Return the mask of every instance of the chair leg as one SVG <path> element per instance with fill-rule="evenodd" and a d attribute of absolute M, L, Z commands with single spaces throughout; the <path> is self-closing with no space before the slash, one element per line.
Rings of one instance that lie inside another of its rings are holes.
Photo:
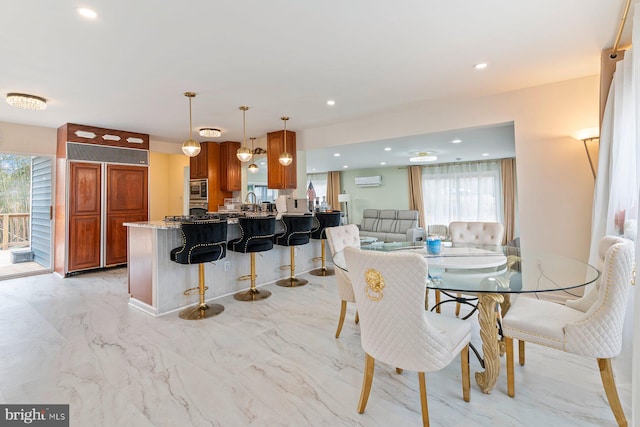
<path fill-rule="evenodd" d="M 205 291 L 209 288 L 205 286 L 205 272 L 204 263 L 199 263 L 199 284 L 198 288 L 187 289 L 184 293 L 186 295 L 190 295 L 192 290 L 197 289 L 199 296 L 199 304 L 183 310 L 179 313 L 179 317 L 186 320 L 199 320 L 215 316 L 224 311 L 224 306 L 217 304 L 206 304 L 205 299 Z"/>
<path fill-rule="evenodd" d="M 458 317 L 460 313 L 460 309 L 461 305 L 460 302 L 456 302 L 455 312 L 455 316 Z M 462 295 L 458 293 L 456 294 L 457 298 L 460 298 L 461 296 Z"/>
<path fill-rule="evenodd" d="M 469 356 L 469 345 L 467 344 L 462 350 L 460 354 L 461 362 L 462 381 L 463 393 L 463 398 L 465 402 L 470 402 L 470 379 Z"/>
<path fill-rule="evenodd" d="M 507 381 L 507 386 L 508 396 L 513 397 L 515 396 L 514 373 L 514 359 L 513 342 L 513 338 L 504 336 L 504 342 L 506 349 L 506 359 Z M 523 343 L 523 341 L 519 341 L 519 343 Z"/>
<path fill-rule="evenodd" d="M 397 366 L 396 371 L 397 374 L 401 374 L 403 373 L 403 369 L 402 368 L 398 368 Z"/>
<path fill-rule="evenodd" d="M 356 309 L 355 319 L 355 323 L 358 324 L 359 324 L 359 315 L 357 310 Z"/>
<path fill-rule="evenodd" d="M 306 285 L 309 281 L 305 279 L 295 278 L 295 246 L 290 246 L 290 277 L 285 279 L 281 279 L 276 281 L 276 285 L 286 287 L 294 287 Z"/>
<path fill-rule="evenodd" d="M 440 313 L 440 305 L 439 305 L 441 301 L 441 294 L 439 290 L 436 290 L 435 293 L 435 298 L 436 312 L 439 313 Z"/>
<path fill-rule="evenodd" d="M 609 404 L 619 426 L 626 427 L 628 424 L 622 407 L 618 395 L 611 363 L 611 359 L 602 359 L 598 358 L 597 360 L 602 381 Z"/>
<path fill-rule="evenodd" d="M 375 359 L 371 356 L 365 352 L 365 365 L 364 372 L 363 381 L 360 399 L 358 407 L 358 411 L 360 414 L 364 413 L 367 403 L 371 388 L 374 372 Z"/>
<path fill-rule="evenodd" d="M 341 302 L 341 308 L 338 326 L 336 331 L 335 338 L 339 338 L 344 321 L 346 313 L 347 307 L 347 303 L 344 299 Z"/>
<path fill-rule="evenodd" d="M 429 425 L 429 418 L 427 400 L 426 381 L 424 372 L 418 372 L 421 403 L 422 412 L 423 426 L 428 427 Z"/>
<path fill-rule="evenodd" d="M 250 275 L 251 285 L 249 290 L 240 292 L 235 294 L 234 297 L 236 300 L 243 301 L 256 301 L 268 298 L 271 294 L 271 292 L 267 290 L 258 290 L 256 286 L 256 253 L 251 251 L 250 256 Z"/>
<path fill-rule="evenodd" d="M 522 366 L 524 366 L 525 362 L 525 341 L 519 340 L 518 341 L 518 348 L 519 360 L 519 364 Z"/>

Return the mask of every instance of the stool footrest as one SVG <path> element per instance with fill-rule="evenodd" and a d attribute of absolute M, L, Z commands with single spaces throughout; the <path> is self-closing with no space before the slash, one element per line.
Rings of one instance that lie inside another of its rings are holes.
<path fill-rule="evenodd" d="M 245 275 L 238 277 L 238 280 L 241 281 L 251 280 L 251 275 Z M 256 276 L 257 278 L 257 275 Z"/>
<path fill-rule="evenodd" d="M 281 270 L 289 270 L 291 267 L 290 263 L 289 265 L 283 265 L 278 268 Z"/>
<path fill-rule="evenodd" d="M 322 257 L 315 257 L 310 260 L 314 262 L 320 261 L 324 258 Z"/>
<path fill-rule="evenodd" d="M 190 288 L 184 291 L 184 295 L 198 295 L 200 292 L 200 288 L 198 287 L 192 287 L 194 288 Z M 205 291 L 209 289 L 208 286 L 206 286 L 205 285 L 204 290 Z"/>

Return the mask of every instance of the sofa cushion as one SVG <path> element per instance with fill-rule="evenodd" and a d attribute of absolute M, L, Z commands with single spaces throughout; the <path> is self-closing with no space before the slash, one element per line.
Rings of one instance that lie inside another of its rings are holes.
<path fill-rule="evenodd" d="M 380 210 L 377 223 L 374 231 L 385 233 L 392 233 L 396 231 L 396 221 L 398 210 Z"/>
<path fill-rule="evenodd" d="M 397 213 L 397 218 L 395 228 L 395 233 L 403 234 L 407 232 L 410 228 L 414 228 L 418 227 L 418 211 L 408 210 L 399 210 Z"/>
<path fill-rule="evenodd" d="M 379 210 L 375 209 L 366 209 L 363 211 L 363 215 L 362 222 L 360 228 L 361 231 L 376 231 L 376 225 L 378 218 Z"/>

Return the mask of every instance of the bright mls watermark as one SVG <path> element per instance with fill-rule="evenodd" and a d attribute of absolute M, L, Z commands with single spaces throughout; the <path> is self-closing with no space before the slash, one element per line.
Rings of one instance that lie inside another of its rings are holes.
<path fill-rule="evenodd" d="M 0 406 L 0 427 L 30 426 L 45 427 L 69 427 L 69 404 L 42 405 L 36 405 L 26 404 L 22 405 L 16 404 L 5 404 Z"/>

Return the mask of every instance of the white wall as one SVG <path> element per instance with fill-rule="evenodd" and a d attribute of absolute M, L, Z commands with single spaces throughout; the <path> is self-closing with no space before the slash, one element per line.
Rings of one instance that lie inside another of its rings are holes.
<path fill-rule="evenodd" d="M 545 248 L 553 241 L 554 250 L 560 254 L 586 260 L 588 256 L 593 190 L 593 180 L 582 144 L 568 136 L 577 129 L 598 126 L 599 76 L 591 76 L 583 78 L 474 99 L 449 99 L 429 102 L 382 114 L 346 121 L 331 125 L 298 132 L 298 149 L 310 149 L 462 128 L 514 121 L 516 150 L 520 224 L 522 245 L 526 248 Z"/>

